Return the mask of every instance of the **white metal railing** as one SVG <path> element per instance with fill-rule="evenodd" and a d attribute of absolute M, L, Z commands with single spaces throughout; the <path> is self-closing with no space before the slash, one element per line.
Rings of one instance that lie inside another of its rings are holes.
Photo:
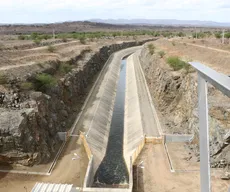
<path fill-rule="evenodd" d="M 227 96 L 230 97 L 230 79 L 229 77 L 214 70 L 200 63 L 196 62 L 188 62 L 197 70 L 198 74 L 198 94 L 199 126 L 200 148 L 200 180 L 201 192 L 211 192 L 210 171 L 210 163 L 209 140 L 209 134 L 208 113 L 208 101 L 207 96 L 208 92 L 207 83 L 211 84 L 217 89 Z"/>

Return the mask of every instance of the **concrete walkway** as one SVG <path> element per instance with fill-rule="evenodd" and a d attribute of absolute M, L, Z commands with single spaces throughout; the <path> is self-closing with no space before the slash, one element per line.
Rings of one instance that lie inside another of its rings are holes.
<path fill-rule="evenodd" d="M 130 56 L 134 65 L 136 75 L 137 87 L 139 98 L 140 108 L 142 120 L 142 125 L 144 130 L 144 134 L 149 137 L 153 136 L 156 137 L 160 136 L 159 129 L 157 122 L 156 115 L 152 107 L 152 101 L 148 93 L 148 88 L 146 84 L 144 75 L 143 75 L 140 63 L 139 58 L 138 59 L 139 52 L 136 52 L 136 53 Z"/>

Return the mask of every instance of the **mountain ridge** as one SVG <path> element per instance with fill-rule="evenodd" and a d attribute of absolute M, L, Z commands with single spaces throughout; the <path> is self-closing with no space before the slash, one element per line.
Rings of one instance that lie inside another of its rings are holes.
<path fill-rule="evenodd" d="M 180 26 L 197 26 L 217 27 L 230 27 L 230 23 L 226 23 L 211 21 L 192 20 L 186 20 L 168 19 L 91 19 L 88 21 L 93 22 L 95 22 L 111 24 L 121 24 L 126 25 L 124 24 L 139 25 L 163 25 Z"/>

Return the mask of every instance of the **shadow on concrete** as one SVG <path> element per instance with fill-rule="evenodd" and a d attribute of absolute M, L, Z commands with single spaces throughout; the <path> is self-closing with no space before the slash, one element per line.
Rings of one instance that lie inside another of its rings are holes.
<path fill-rule="evenodd" d="M 6 162 L 1 162 L 0 160 L 0 171 L 1 169 L 0 174 L 0 180 L 7 176 L 9 173 L 10 172 L 2 172 L 5 171 L 9 171 L 13 169 L 12 165 Z"/>
<path fill-rule="evenodd" d="M 133 168 L 133 192 L 142 192 L 146 191 L 144 189 L 144 180 L 143 173 L 143 169 L 139 168 L 137 168 L 137 165 L 134 165 Z"/>

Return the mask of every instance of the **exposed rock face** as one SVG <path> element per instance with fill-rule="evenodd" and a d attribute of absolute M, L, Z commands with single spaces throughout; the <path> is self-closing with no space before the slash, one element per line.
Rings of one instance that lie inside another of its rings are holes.
<path fill-rule="evenodd" d="M 63 77 L 60 77 L 57 85 L 45 91 L 45 93 L 30 91 L 25 91 L 21 92 L 17 85 L 21 80 L 17 78 L 10 81 L 10 85 L 7 87 L 0 87 L 0 163 L 15 163 L 29 166 L 41 163 L 47 163 L 51 157 L 57 150 L 61 143 L 60 139 L 58 138 L 57 133 L 67 131 L 70 129 L 73 119 L 79 111 L 87 92 L 87 88 L 91 86 L 94 77 L 100 71 L 110 55 L 114 52 L 128 47 L 140 45 L 147 41 L 141 42 L 129 42 L 102 47 L 97 53 L 89 52 L 72 59 L 67 63 L 72 64 L 76 67 Z M 57 68 L 59 61 L 56 61 L 51 68 L 45 71 L 53 73 Z M 29 74 L 29 78 L 33 78 L 33 74 Z"/>
<path fill-rule="evenodd" d="M 167 65 L 163 59 L 161 59 L 156 55 L 151 56 L 148 51 L 147 46 L 142 50 L 140 59 L 148 84 L 151 94 L 156 106 L 161 113 L 164 132 L 169 133 L 187 133 L 195 135 L 193 143 L 187 147 L 196 152 L 199 161 L 198 113 L 197 104 L 198 104 L 197 97 L 197 76 L 195 72 L 188 73 L 184 70 L 174 71 Z M 223 95 L 209 84 L 209 115 L 210 137 L 210 144 L 211 166 L 214 167 L 227 168 L 230 164 L 230 135 L 229 131 L 230 121 L 230 111 L 229 98 Z"/>

